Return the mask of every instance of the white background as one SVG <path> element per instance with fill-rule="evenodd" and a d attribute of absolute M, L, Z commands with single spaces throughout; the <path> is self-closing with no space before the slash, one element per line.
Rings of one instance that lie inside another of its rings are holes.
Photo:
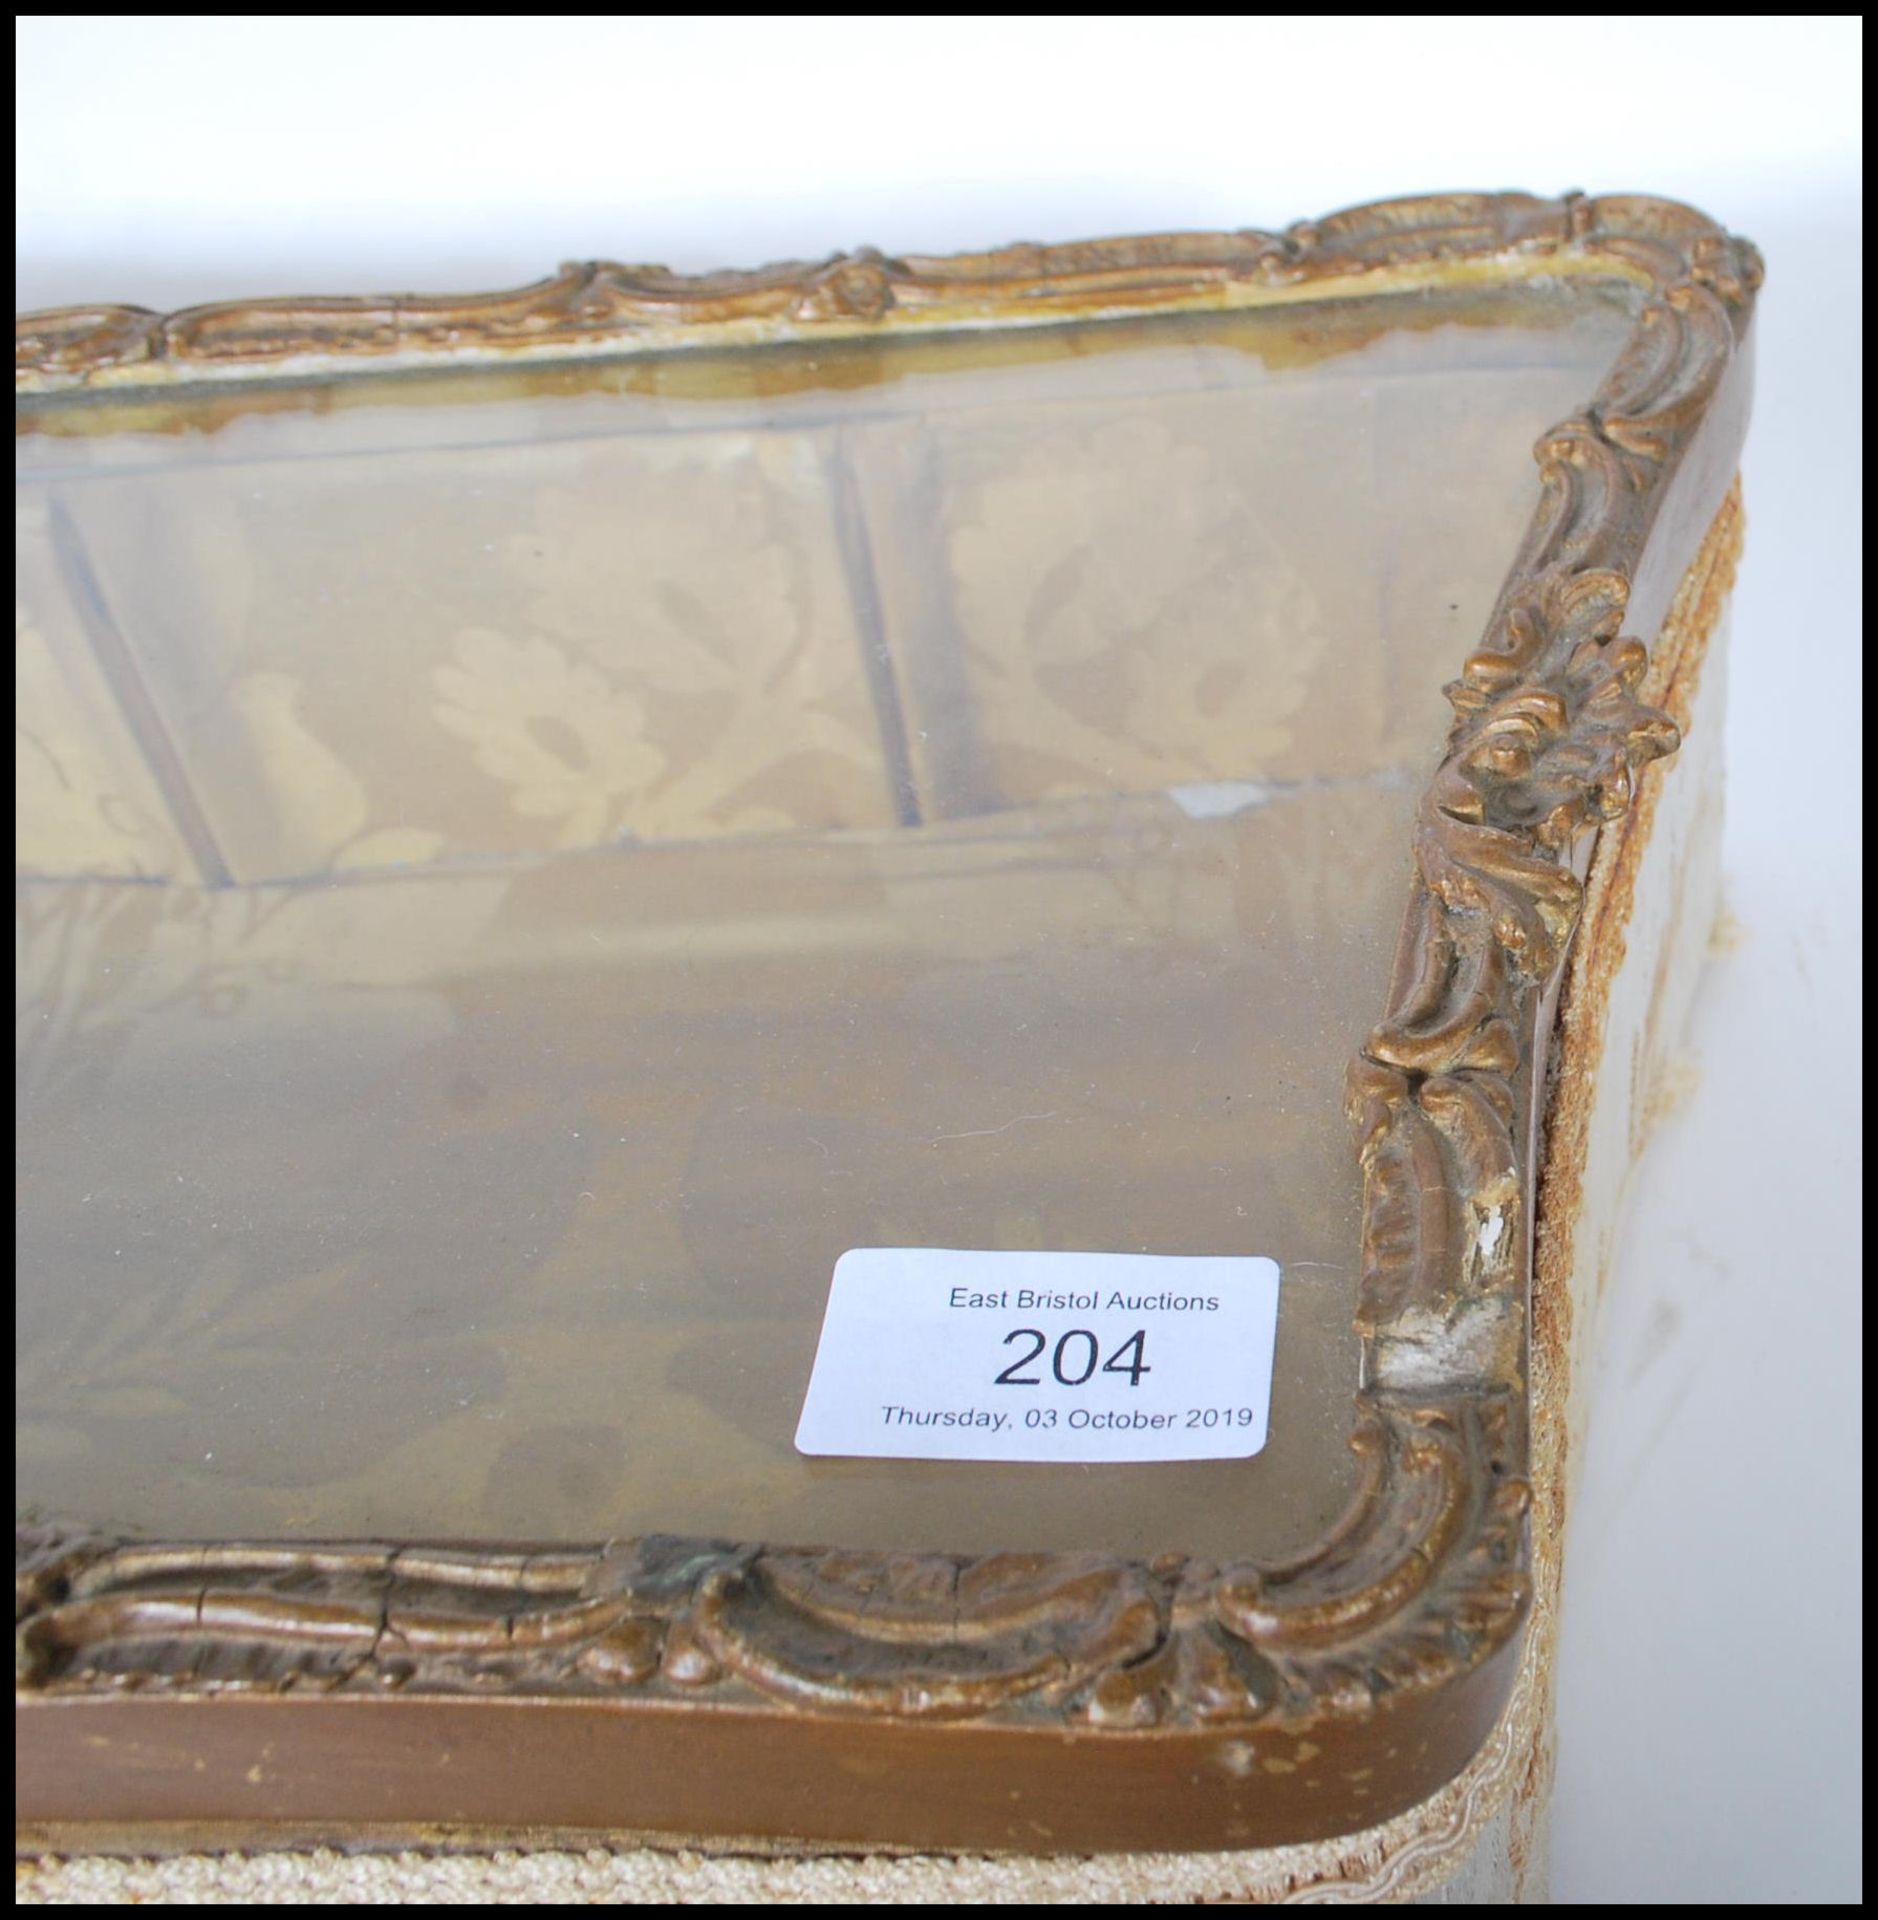
<path fill-rule="evenodd" d="M 1742 940 L 1713 966 L 1690 1037 L 1701 1083 L 1654 1144 L 1619 1262 L 1569 1563 L 1554 1840 L 1559 1900 L 1851 1901 L 1860 1884 L 1859 1203 L 1859 298 L 1860 26 L 1844 16 L 1033 20 L 184 18 L 30 17 L 19 28 L 19 305 L 121 300 L 162 307 L 245 293 L 496 288 L 594 254 L 694 269 L 817 255 L 863 242 L 918 252 L 1153 229 L 1274 225 L 1377 195 L 1449 187 L 1637 189 L 1691 200 L 1762 243 L 1770 271 L 1758 318 L 1759 399 L 1745 467 L 1750 528 L 1734 624 L 1727 881 Z"/>

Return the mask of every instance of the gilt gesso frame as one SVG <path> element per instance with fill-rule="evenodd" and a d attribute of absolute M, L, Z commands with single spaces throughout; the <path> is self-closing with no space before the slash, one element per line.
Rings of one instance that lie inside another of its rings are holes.
<path fill-rule="evenodd" d="M 1586 275 L 1636 288 L 1635 328 L 1594 397 L 1537 444 L 1542 498 L 1479 645 L 1447 689 L 1456 719 L 1417 814 L 1415 870 L 1389 1002 L 1349 1068 L 1347 1103 L 1365 1179 L 1355 1446 L 1364 1472 L 1349 1512 L 1314 1551 L 1282 1567 L 1060 1554 L 879 1553 L 653 1536 L 592 1546 L 125 1542 L 73 1522 L 17 1532 L 18 1816 L 48 1832 L 333 1837 L 622 1831 L 756 1844 L 1055 1850 L 1269 1845 L 1359 1830 L 1427 1797 L 1469 1762 L 1507 1703 L 1530 1597 L 1527 1521 L 1533 1211 L 1554 984 L 1578 918 L 1593 832 L 1627 811 L 1637 770 L 1677 745 L 1674 725 L 1638 700 L 1647 652 L 1624 628 L 1646 549 L 1678 574 L 1725 493 L 1741 434 L 1757 254 L 1691 209 L 1651 198 L 1453 194 L 1380 203 L 1276 232 L 1174 235 L 923 259 L 872 253 L 690 279 L 655 268 L 580 263 L 520 292 L 469 297 L 241 301 L 162 316 L 129 306 L 68 309 L 19 320 L 18 386 L 30 395 L 774 341 L 801 336 L 996 327 Z"/>

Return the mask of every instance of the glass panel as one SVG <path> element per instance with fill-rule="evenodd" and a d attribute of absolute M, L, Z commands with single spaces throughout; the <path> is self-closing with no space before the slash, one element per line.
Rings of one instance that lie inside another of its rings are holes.
<path fill-rule="evenodd" d="M 159 1534 L 595 1538 L 656 1530 L 871 1546 L 1286 1554 L 1320 1536 L 1350 1494 L 1358 1183 L 1340 1107 L 1343 1064 L 1380 1009 L 1407 884 L 1411 810 L 1446 727 L 1439 690 L 1476 639 L 1536 497 L 1530 443 L 1591 393 L 1629 323 L 1616 298 L 1587 288 L 1412 297 L 1066 326 L 37 402 L 21 413 L 22 538 L 41 649 L 87 686 L 168 853 L 64 854 L 21 788 L 20 1505 Z M 1271 1254 L 1285 1268 L 1270 1443 L 1252 1462 L 1073 1468 L 803 1460 L 790 1445 L 835 1258 L 863 1244 Z"/>

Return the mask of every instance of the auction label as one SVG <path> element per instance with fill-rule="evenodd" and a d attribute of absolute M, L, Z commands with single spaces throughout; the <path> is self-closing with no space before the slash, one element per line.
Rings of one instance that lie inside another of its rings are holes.
<path fill-rule="evenodd" d="M 838 1260 L 796 1440 L 800 1453 L 831 1456 L 1058 1463 L 1171 1461 L 1250 1457 L 1266 1443 L 1281 1269 L 1268 1258 L 861 1247 Z"/>

